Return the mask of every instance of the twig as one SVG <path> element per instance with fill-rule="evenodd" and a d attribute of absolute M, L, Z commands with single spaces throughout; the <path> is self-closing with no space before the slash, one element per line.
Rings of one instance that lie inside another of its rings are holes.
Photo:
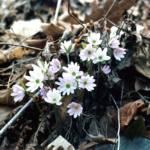
<path fill-rule="evenodd" d="M 11 73 L 9 79 L 8 78 L 7 88 L 11 87 L 10 86 L 10 82 L 13 75 L 14 69 L 14 67 L 12 67 Z M 13 64 L 14 66 L 14 63 Z"/>
<path fill-rule="evenodd" d="M 104 19 L 107 18 L 108 15 L 114 6 L 117 1 L 118 0 L 113 0 L 113 1 L 110 7 L 106 13 L 104 17 Z"/>
<path fill-rule="evenodd" d="M 65 138 L 68 139 L 69 137 L 70 132 L 72 127 L 72 119 L 71 119 L 69 127 L 67 133 L 65 134 Z"/>
<path fill-rule="evenodd" d="M 68 13 L 76 22 L 82 26 L 82 31 L 85 27 L 81 21 L 73 15 L 70 8 L 71 8 L 70 4 L 70 0 L 68 0 Z"/>
<path fill-rule="evenodd" d="M 15 115 L 14 117 L 13 115 L 13 117 L 0 131 L 0 138 L 4 133 L 16 120 L 17 119 L 19 118 L 22 113 L 26 110 L 26 108 L 30 106 L 33 101 L 34 97 L 32 98 L 19 110 Z M 35 95 L 37 95 L 36 93 Z"/>
<path fill-rule="evenodd" d="M 113 96 L 111 94 L 111 97 L 117 109 L 117 112 L 118 116 L 117 114 L 118 118 L 117 116 L 118 120 L 118 125 L 117 138 L 118 138 L 117 145 L 117 150 L 120 150 L 120 110 Z"/>
<path fill-rule="evenodd" d="M 58 0 L 57 3 L 55 14 L 53 22 L 55 23 L 53 24 L 56 24 L 58 19 L 58 16 L 61 4 L 62 0 Z"/>
<path fill-rule="evenodd" d="M 16 46 L 26 48 L 35 50 L 40 51 L 44 50 L 36 47 L 22 45 L 16 44 L 7 43 L 3 42 L 0 42 L 0 45 L 5 45 Z"/>

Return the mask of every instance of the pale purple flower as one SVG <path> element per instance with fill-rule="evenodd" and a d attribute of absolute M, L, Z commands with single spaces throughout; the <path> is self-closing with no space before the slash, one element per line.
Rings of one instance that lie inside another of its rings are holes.
<path fill-rule="evenodd" d="M 111 72 L 110 66 L 109 65 L 105 65 L 101 68 L 103 72 L 103 73 L 107 75 L 108 74 Z"/>
<path fill-rule="evenodd" d="M 91 91 L 95 89 L 93 88 L 97 85 L 93 82 L 95 82 L 95 80 L 93 76 L 85 75 L 81 76 L 81 78 L 79 80 L 79 88 L 89 90 L 87 91 Z"/>
<path fill-rule="evenodd" d="M 121 61 L 122 58 L 124 58 L 126 53 L 126 49 L 119 47 L 114 49 L 113 50 L 113 54 L 116 60 Z"/>
<path fill-rule="evenodd" d="M 38 67 L 40 66 L 32 65 L 33 69 L 32 71 L 29 71 L 29 76 L 25 76 L 25 79 L 29 80 L 28 81 L 26 84 L 27 88 L 28 86 L 27 91 L 33 92 L 37 90 L 39 88 L 43 87 L 43 82 L 45 78 L 44 74 L 41 69 L 41 68 Z"/>
<path fill-rule="evenodd" d="M 79 55 L 81 60 L 84 61 L 89 61 L 94 59 L 95 58 L 96 48 L 93 47 L 92 44 L 88 44 L 85 48 L 81 50 Z"/>
<path fill-rule="evenodd" d="M 119 42 L 118 37 L 116 37 L 112 38 L 109 42 L 109 46 L 114 49 L 119 47 L 120 44 L 120 40 Z"/>
<path fill-rule="evenodd" d="M 103 49 L 103 50 L 100 48 L 98 48 L 95 54 L 95 58 L 93 60 L 94 65 L 95 64 L 101 62 L 107 61 L 110 60 L 110 56 L 107 55 L 107 53 L 108 49 L 106 48 Z"/>
<path fill-rule="evenodd" d="M 61 93 L 62 91 L 62 95 L 67 95 L 65 94 L 69 95 L 74 93 L 76 88 L 77 88 L 77 83 L 74 77 L 68 74 L 64 74 L 62 75 L 64 76 L 59 78 L 59 82 L 56 82 L 57 86 L 58 84 L 58 89 Z"/>
<path fill-rule="evenodd" d="M 61 46 L 60 53 L 67 53 L 68 54 L 74 51 L 75 46 L 74 42 L 73 44 L 71 40 L 67 41 L 62 42 L 60 48 Z"/>
<path fill-rule="evenodd" d="M 15 97 L 14 98 L 14 101 L 17 102 L 18 102 L 22 101 L 25 95 L 25 93 L 24 88 L 17 84 L 15 84 L 14 86 L 13 84 L 11 96 Z"/>
<path fill-rule="evenodd" d="M 52 70 L 49 69 L 47 73 L 46 78 L 48 80 L 54 80 L 55 79 L 55 75 Z"/>
<path fill-rule="evenodd" d="M 80 72 L 80 67 L 77 63 L 71 62 L 70 65 L 69 63 L 67 67 L 63 67 L 63 68 L 65 72 L 64 74 L 69 74 L 74 77 L 76 78 L 81 76 L 82 74 L 81 70 Z"/>
<path fill-rule="evenodd" d="M 47 97 L 43 99 L 48 103 L 59 105 L 63 104 L 62 103 L 61 101 L 62 97 L 60 91 L 55 89 L 56 88 L 53 89 L 48 91 L 46 96 Z"/>
<path fill-rule="evenodd" d="M 91 32 L 90 33 L 87 38 L 88 43 L 93 45 L 96 46 L 97 46 L 101 44 L 102 40 L 100 40 L 101 35 L 99 34 L 101 33 Z"/>
<path fill-rule="evenodd" d="M 43 99 L 45 99 L 48 91 L 52 89 L 49 87 L 43 86 L 40 90 L 40 94 Z"/>
<path fill-rule="evenodd" d="M 61 64 L 59 60 L 55 58 L 53 59 L 52 60 L 50 63 L 49 71 L 55 74 L 56 73 L 61 69 Z"/>
<path fill-rule="evenodd" d="M 83 111 L 83 106 L 82 108 L 81 104 L 74 102 L 70 102 L 72 103 L 68 104 L 67 109 L 68 107 L 68 111 L 66 111 L 70 114 L 69 115 L 74 117 L 75 118 L 76 118 L 81 115 Z"/>

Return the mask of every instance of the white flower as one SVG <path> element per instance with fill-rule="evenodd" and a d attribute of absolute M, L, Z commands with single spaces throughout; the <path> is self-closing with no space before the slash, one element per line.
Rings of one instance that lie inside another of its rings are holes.
<path fill-rule="evenodd" d="M 59 91 L 54 88 L 53 90 L 49 90 L 47 93 L 46 98 L 44 100 L 48 103 L 59 105 L 63 104 L 62 103 L 61 101 L 62 97 L 60 93 L 60 91 Z"/>
<path fill-rule="evenodd" d="M 103 72 L 103 73 L 107 75 L 108 74 L 111 72 L 110 66 L 109 65 L 105 65 L 101 68 Z"/>
<path fill-rule="evenodd" d="M 50 63 L 49 71 L 55 73 L 57 73 L 61 68 L 61 64 L 59 60 L 54 58 L 53 60 L 52 58 L 52 61 Z"/>
<path fill-rule="evenodd" d="M 70 114 L 68 115 L 75 117 L 73 118 L 77 118 L 77 116 L 80 116 L 83 110 L 83 106 L 82 108 L 81 104 L 73 102 L 69 104 L 68 103 L 67 109 L 68 107 L 68 111 L 66 111 Z"/>
<path fill-rule="evenodd" d="M 14 101 L 17 102 L 22 101 L 25 95 L 25 91 L 24 90 L 20 85 L 16 84 L 14 86 L 13 84 L 12 91 L 14 92 L 10 93 L 12 94 L 10 95 L 14 97 Z"/>
<path fill-rule="evenodd" d="M 107 61 L 110 60 L 110 56 L 107 55 L 107 48 L 103 48 L 105 49 L 103 50 L 100 48 L 98 48 L 96 52 L 95 58 L 93 60 L 94 65 L 95 64 L 101 62 Z"/>
<path fill-rule="evenodd" d="M 97 46 L 101 44 L 102 40 L 100 40 L 101 35 L 99 34 L 101 33 L 91 32 L 90 33 L 87 38 L 88 43 L 93 45 Z"/>
<path fill-rule="evenodd" d="M 126 49 L 119 47 L 117 49 L 116 47 L 113 51 L 113 54 L 116 60 L 121 61 L 121 59 L 125 57 L 124 55 L 126 54 Z"/>
<path fill-rule="evenodd" d="M 81 60 L 83 61 L 87 61 L 85 60 L 89 61 L 94 59 L 95 57 L 96 48 L 92 47 L 91 43 L 90 45 L 89 43 L 84 49 L 80 51 L 80 55 L 79 55 Z"/>
<path fill-rule="evenodd" d="M 72 63 L 68 64 L 68 67 L 63 67 L 63 68 L 65 71 L 64 75 L 65 73 L 66 75 L 66 73 L 71 75 L 72 76 L 76 78 L 81 76 L 82 74 L 81 70 L 80 72 L 80 67 L 77 63 L 71 62 Z"/>
<path fill-rule="evenodd" d="M 36 65 L 32 65 L 33 69 L 32 71 L 29 71 L 29 76 L 25 76 L 25 79 L 29 80 L 28 81 L 26 84 L 28 87 L 27 91 L 33 92 L 39 88 L 43 86 L 44 74 L 41 69 L 37 66 Z"/>
<path fill-rule="evenodd" d="M 82 76 L 79 80 L 79 88 L 85 89 L 89 91 L 91 91 L 95 89 L 93 88 L 97 85 L 93 82 L 95 82 L 95 78 L 94 80 L 93 76 L 86 75 Z"/>
<path fill-rule="evenodd" d="M 62 75 L 64 76 L 59 78 L 59 82 L 56 82 L 56 83 L 58 86 L 58 90 L 62 92 L 63 95 L 67 94 L 68 95 L 73 94 L 75 90 L 77 87 L 77 83 L 75 79 L 73 78 L 75 77 L 73 77 L 68 74 L 64 74 Z"/>
<path fill-rule="evenodd" d="M 45 73 L 47 72 L 49 64 L 45 61 L 44 62 L 40 60 L 39 61 L 38 59 L 37 64 L 41 70 Z"/>
<path fill-rule="evenodd" d="M 112 38 L 119 37 L 123 34 L 125 33 L 121 30 L 118 36 L 117 33 L 118 29 L 119 30 L 116 26 L 112 26 L 110 30 L 110 41 Z"/>
<path fill-rule="evenodd" d="M 74 51 L 75 44 L 73 44 L 71 40 L 67 41 L 62 42 L 60 48 L 61 46 L 60 53 L 68 53 L 68 54 Z"/>

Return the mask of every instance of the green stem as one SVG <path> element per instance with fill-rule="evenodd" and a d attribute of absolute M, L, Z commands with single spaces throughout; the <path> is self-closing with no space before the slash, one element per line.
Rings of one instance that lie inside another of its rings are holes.
<path fill-rule="evenodd" d="M 92 65 L 91 61 L 88 61 L 87 65 L 88 69 L 88 73 L 91 74 L 92 70 Z"/>
<path fill-rule="evenodd" d="M 67 57 L 67 61 L 69 65 L 70 62 L 69 53 L 67 53 L 66 55 Z"/>

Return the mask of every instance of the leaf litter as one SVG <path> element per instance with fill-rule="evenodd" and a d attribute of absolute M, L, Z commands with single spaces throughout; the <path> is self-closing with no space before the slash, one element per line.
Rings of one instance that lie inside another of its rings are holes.
<path fill-rule="evenodd" d="M 0 108 L 1 112 L 0 123 L 2 129 L 5 125 L 28 100 L 31 95 L 27 95 L 24 100 L 15 104 L 11 95 L 11 88 L 16 82 L 22 85 L 26 82 L 23 77 L 32 68 L 31 64 L 35 63 L 38 58 L 43 58 L 46 60 L 59 56 L 60 44 L 63 40 L 74 39 L 77 50 L 81 45 L 87 32 L 95 30 L 106 32 L 105 37 L 113 25 L 119 28 L 118 32 L 125 32 L 121 37 L 121 42 L 129 50 L 124 60 L 119 63 L 113 60 L 111 64 L 112 66 L 112 73 L 109 75 L 100 74 L 97 78 L 99 78 L 95 94 L 97 99 L 91 94 L 79 92 L 77 96 L 81 102 L 84 97 L 83 101 L 85 113 L 79 118 L 75 119 L 68 116 L 66 112 L 69 101 L 73 97 L 64 97 L 64 102 L 60 109 L 54 108 L 43 101 L 38 97 L 35 98 L 34 103 L 30 106 L 25 111 L 7 130 L 5 134 L 0 139 L 0 149 L 12 149 L 16 150 L 29 149 L 61 149 L 69 150 L 77 149 L 82 150 L 95 149 L 100 149 L 106 145 L 106 149 L 110 149 L 109 144 L 115 145 L 119 140 L 117 136 L 118 128 L 118 124 L 120 124 L 120 136 L 124 136 L 129 139 L 133 139 L 139 137 L 143 137 L 150 138 L 149 105 L 150 98 L 149 91 L 150 76 L 149 65 L 150 56 L 149 47 L 149 34 L 150 30 L 149 17 L 150 2 L 139 0 L 138 2 L 134 1 L 92 0 L 63 1 L 61 5 L 60 11 L 57 23 L 53 22 L 57 1 L 36 1 L 32 0 L 26 1 L 16 0 L 0 1 L 0 14 Z M 111 98 L 112 94 L 119 109 L 120 117 L 120 122 L 118 123 L 117 110 L 114 103 Z M 62 54 L 61 59 L 62 63 L 65 64 L 66 58 Z M 79 59 L 74 56 L 70 58 L 75 61 Z M 87 69 L 84 64 L 82 68 Z"/>

